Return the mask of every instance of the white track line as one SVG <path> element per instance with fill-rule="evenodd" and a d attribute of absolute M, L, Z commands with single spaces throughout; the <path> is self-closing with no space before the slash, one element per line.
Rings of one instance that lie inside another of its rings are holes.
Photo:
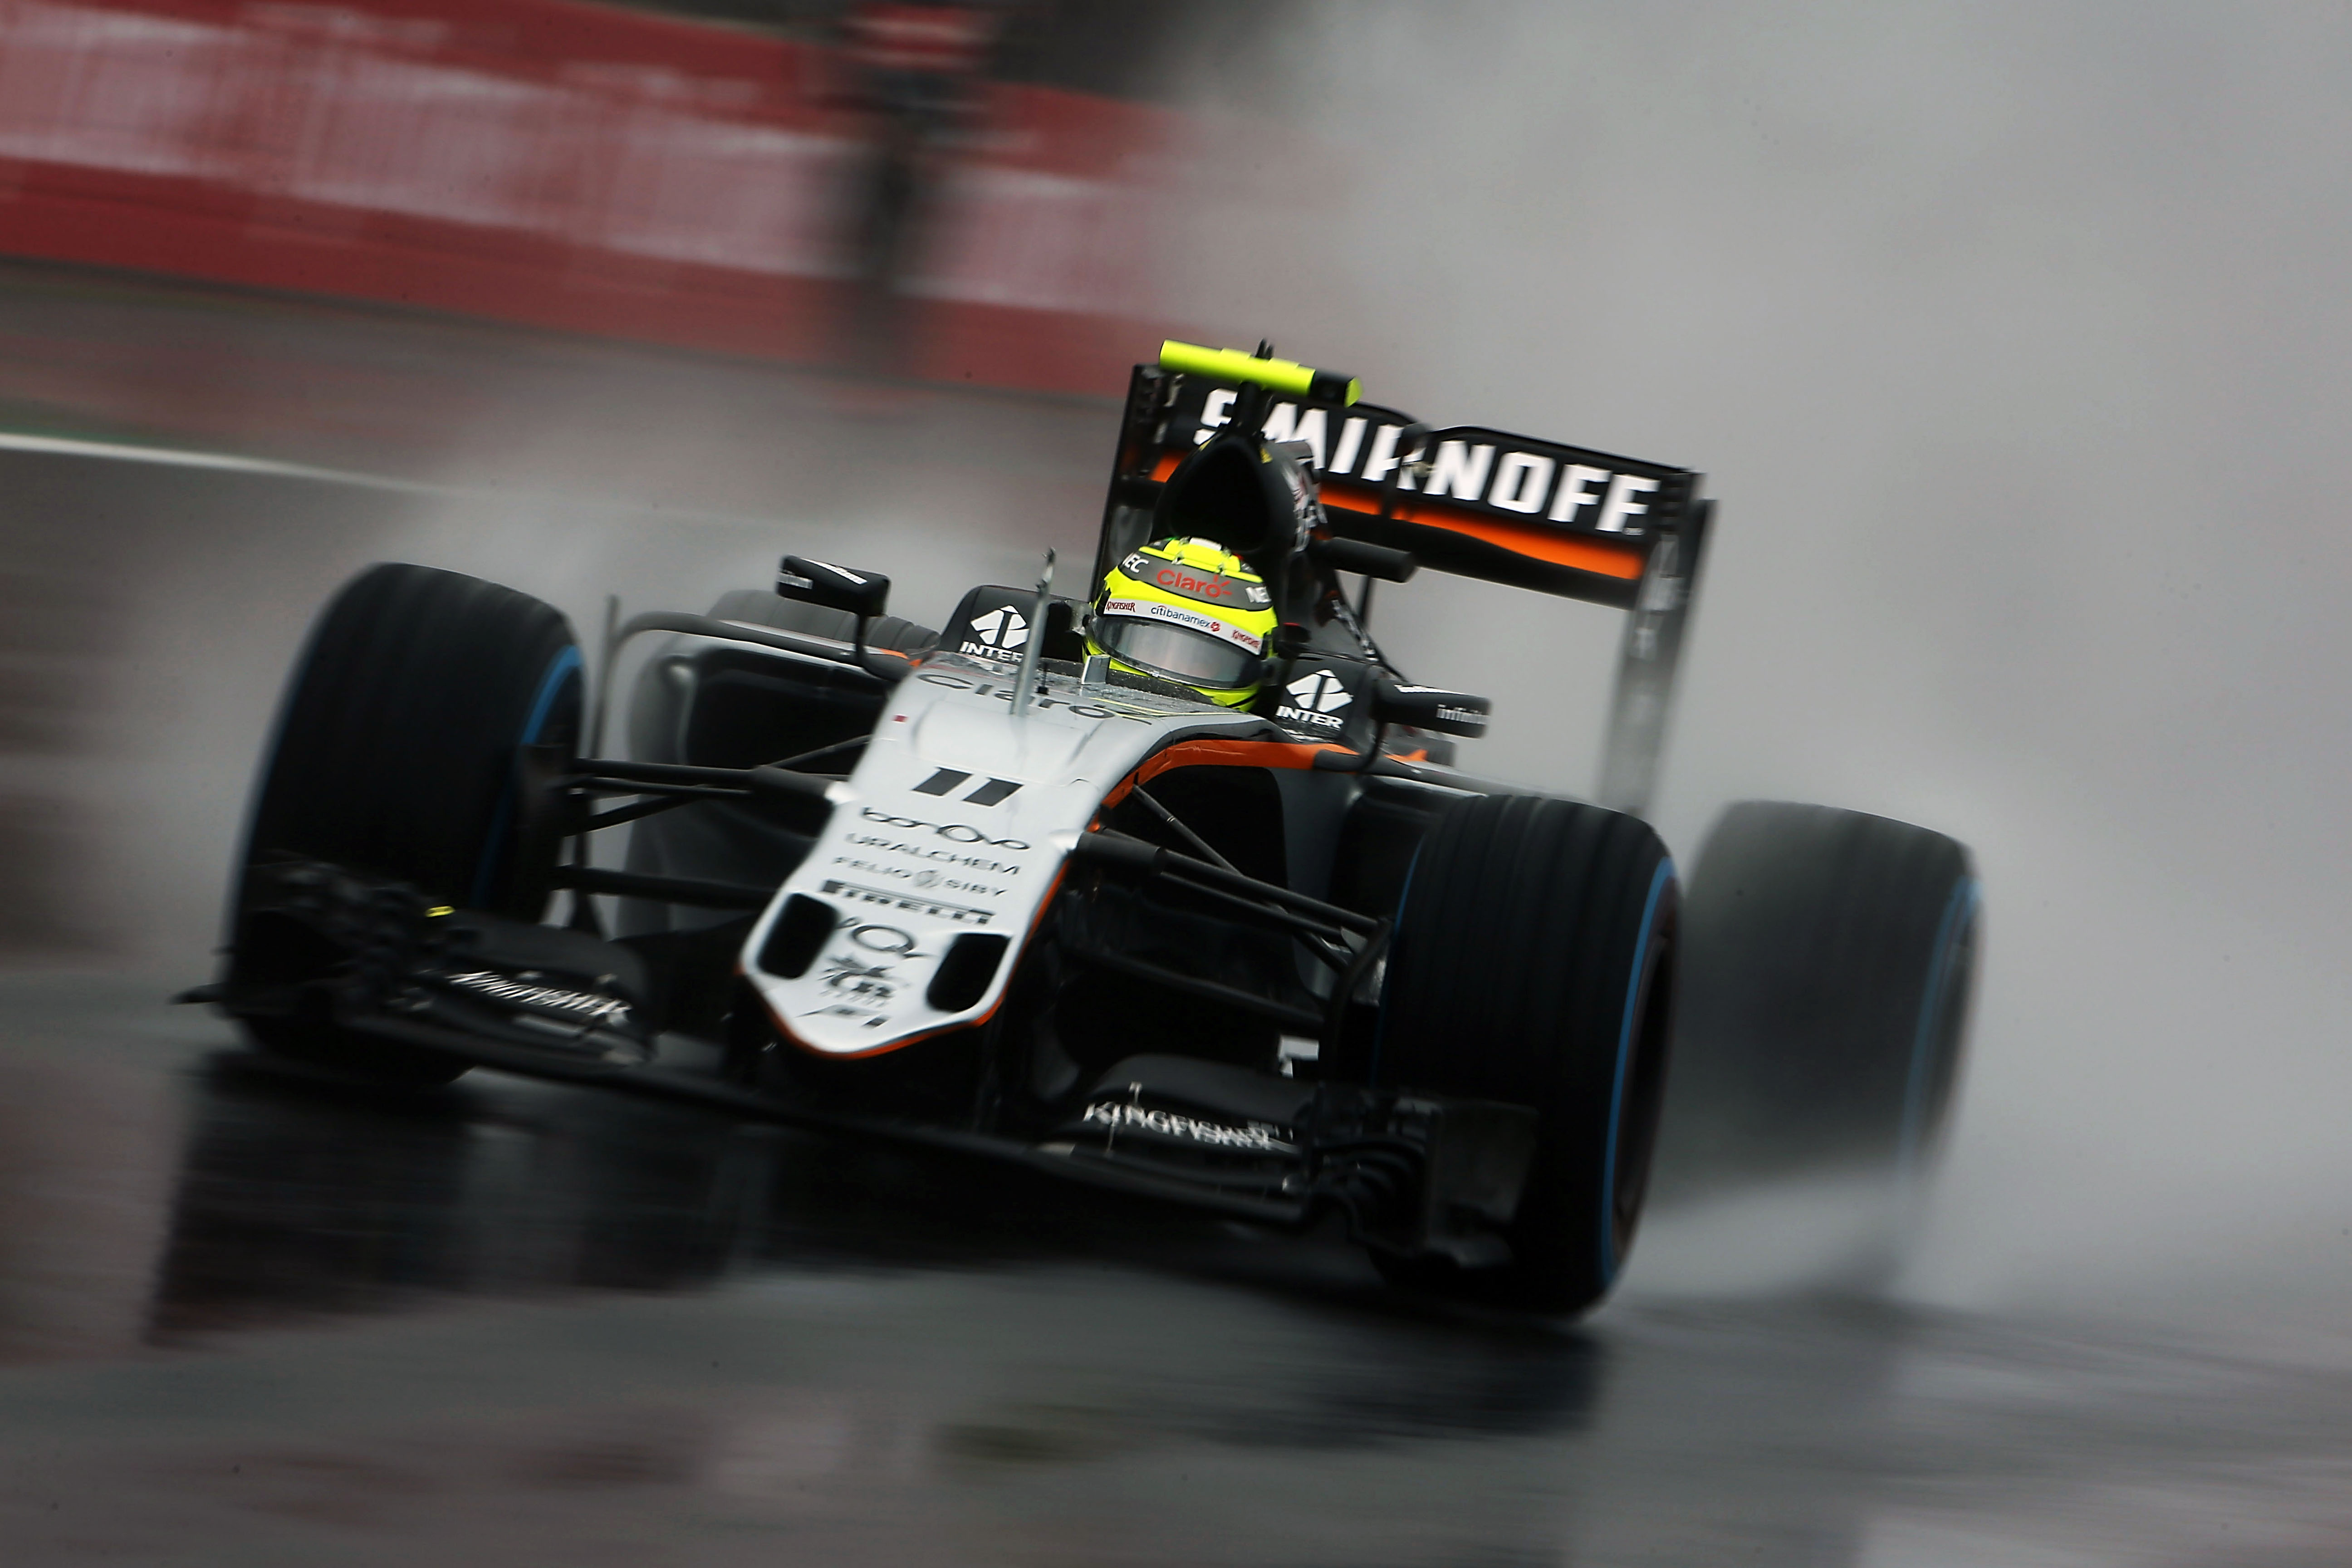
<path fill-rule="evenodd" d="M 457 499 L 555 504 L 586 512 L 617 512 L 677 523 L 713 523 L 731 527 L 772 530 L 781 525 L 778 517 L 671 507 L 652 501 L 623 501 L 551 491 L 515 489 L 491 486 L 459 486 L 221 453 L 0 431 L 0 451 L 67 457 L 288 479 L 383 491 Z"/>
<path fill-rule="evenodd" d="M 352 487 L 416 493 L 451 494 L 452 487 L 361 472 L 296 464 L 236 455 L 0 431 L 0 450 L 138 463 L 312 480 Z"/>

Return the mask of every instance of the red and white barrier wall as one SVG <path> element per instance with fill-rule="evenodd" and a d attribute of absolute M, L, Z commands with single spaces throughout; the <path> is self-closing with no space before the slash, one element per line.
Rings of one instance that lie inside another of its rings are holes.
<path fill-rule="evenodd" d="M 835 51 L 720 27 L 558 0 L 0 0 L 0 254 L 453 311 L 541 327 L 822 364 L 845 362 L 856 216 L 876 153 Z M 996 84 L 976 132 L 945 166 L 921 248 L 901 273 L 903 371 L 929 378 L 1024 388 L 1116 393 L 1128 364 L 1170 329 L 1153 266 L 1182 209 L 1184 121 L 1163 110 L 1043 89 Z"/>

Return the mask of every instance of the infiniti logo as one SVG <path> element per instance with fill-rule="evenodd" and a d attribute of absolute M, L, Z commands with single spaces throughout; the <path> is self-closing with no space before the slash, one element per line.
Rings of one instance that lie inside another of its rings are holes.
<path fill-rule="evenodd" d="M 993 838 L 969 826 L 961 824 L 937 825 L 882 813 L 870 806 L 862 806 L 861 811 L 866 820 L 904 829 L 929 828 L 936 835 L 955 843 L 984 845 L 993 847 L 1024 851 L 1032 847 L 1031 844 L 1013 838 Z"/>

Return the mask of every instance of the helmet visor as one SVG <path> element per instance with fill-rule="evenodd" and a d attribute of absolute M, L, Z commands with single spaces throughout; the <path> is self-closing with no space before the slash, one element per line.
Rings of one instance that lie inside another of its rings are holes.
<path fill-rule="evenodd" d="M 1165 622 L 1119 616 L 1102 616 L 1096 621 L 1095 637 L 1105 651 L 1122 661 L 1178 682 L 1207 689 L 1233 690 L 1252 686 L 1261 679 L 1262 659 L 1235 645 L 1212 635 Z"/>

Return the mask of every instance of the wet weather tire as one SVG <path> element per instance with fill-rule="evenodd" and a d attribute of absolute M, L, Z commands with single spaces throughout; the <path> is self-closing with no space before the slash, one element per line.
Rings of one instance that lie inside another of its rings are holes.
<path fill-rule="evenodd" d="M 1583 1311 L 1608 1291 L 1631 1247 L 1643 1207 L 1674 1016 L 1678 892 L 1671 858 L 1646 823 L 1598 806 L 1560 800 L 1506 796 L 1466 799 L 1447 810 L 1423 842 L 1408 877 L 1386 982 L 1373 1075 L 1381 1085 L 1531 1106 L 1539 1112 L 1537 1152 L 1509 1235 L 1511 1263 L 1491 1270 L 1375 1256 L 1392 1282 L 1437 1293 L 1551 1312 Z"/>
<path fill-rule="evenodd" d="M 409 564 L 371 566 L 345 586 L 321 615 L 290 679 L 257 789 L 241 865 L 284 858 L 320 860 L 409 884 L 436 901 L 532 921 L 542 913 L 553 865 L 553 844 L 523 847 L 516 791 L 517 749 L 530 743 L 575 747 L 582 728 L 583 666 L 570 626 L 557 610 L 521 593 L 457 574 Z M 411 1081 L 446 1081 L 465 1069 L 450 1058 L 353 1037 L 316 1019 L 256 1017 L 246 1020 L 258 1045 L 277 1054 Z M 301 978 L 283 942 L 236 910 L 233 919 L 232 983 L 280 984 Z"/>
<path fill-rule="evenodd" d="M 1759 1181 L 1849 1174 L 1915 1176 L 1939 1141 L 1962 1062 L 1980 921 L 1978 884 L 1966 847 L 1938 832 L 1858 812 L 1778 802 L 1743 802 L 1727 808 L 1703 847 L 1684 911 L 1683 1004 L 1660 1157 L 1661 1193 L 1685 1198 Z"/>

